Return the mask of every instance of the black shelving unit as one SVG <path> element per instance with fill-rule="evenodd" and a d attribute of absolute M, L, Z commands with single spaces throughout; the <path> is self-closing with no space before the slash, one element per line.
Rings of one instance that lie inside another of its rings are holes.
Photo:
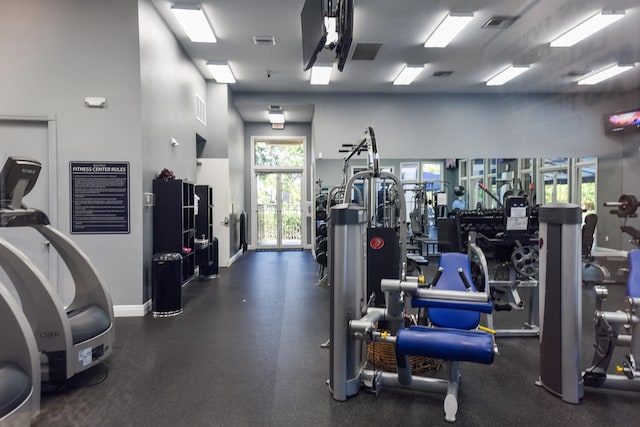
<path fill-rule="evenodd" d="M 195 238 L 196 232 L 195 227 L 194 184 L 183 180 L 177 179 L 168 180 L 156 179 L 153 183 L 153 190 L 155 199 L 153 215 L 153 227 L 154 231 L 153 250 L 154 254 L 161 253 L 180 253 L 182 257 L 182 284 L 193 278 L 195 270 Z"/>
<path fill-rule="evenodd" d="M 199 198 L 199 202 L 198 215 L 196 215 L 196 238 L 199 243 L 196 244 L 196 262 L 199 268 L 199 276 L 203 278 L 211 278 L 217 276 L 218 272 L 218 242 L 213 233 L 213 189 L 207 185 L 195 185 L 195 191 Z"/>

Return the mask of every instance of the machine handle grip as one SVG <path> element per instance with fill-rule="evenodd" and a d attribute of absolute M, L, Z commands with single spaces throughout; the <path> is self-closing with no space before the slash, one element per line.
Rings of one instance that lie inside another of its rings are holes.
<path fill-rule="evenodd" d="M 471 285 L 462 268 L 458 268 L 458 270 L 457 271 L 467 291 L 471 291 Z"/>
<path fill-rule="evenodd" d="M 444 268 L 440 266 L 434 277 L 433 282 L 428 286 L 432 287 L 435 287 L 442 275 L 444 271 Z"/>

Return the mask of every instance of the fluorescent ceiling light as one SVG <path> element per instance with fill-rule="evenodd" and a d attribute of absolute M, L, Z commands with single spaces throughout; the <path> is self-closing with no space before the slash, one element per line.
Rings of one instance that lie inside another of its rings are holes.
<path fill-rule="evenodd" d="M 235 78 L 228 64 L 219 62 L 210 61 L 207 62 L 207 66 L 217 83 L 236 83 Z"/>
<path fill-rule="evenodd" d="M 512 65 L 503 70 L 486 82 L 486 86 L 498 86 L 503 85 L 521 74 L 529 69 L 529 65 L 517 66 Z"/>
<path fill-rule="evenodd" d="M 551 47 L 569 47 L 574 45 L 622 18 L 625 16 L 625 11 L 603 11 L 597 13 L 555 39 L 550 44 Z"/>
<path fill-rule="evenodd" d="M 406 65 L 394 80 L 393 83 L 395 85 L 408 85 L 412 83 L 415 79 L 424 69 L 424 65 Z"/>
<path fill-rule="evenodd" d="M 336 17 L 325 17 L 324 20 L 325 26 L 327 33 L 326 41 L 324 46 L 328 46 L 333 43 L 337 43 L 338 39 L 338 35 L 336 27 L 336 21 L 337 21 Z"/>
<path fill-rule="evenodd" d="M 474 13 L 466 14 L 457 14 L 449 13 L 444 19 L 426 41 L 423 47 L 443 48 L 447 46 L 464 28 L 474 17 Z"/>
<path fill-rule="evenodd" d="M 586 77 L 578 81 L 578 85 L 594 85 L 599 83 L 607 79 L 611 78 L 628 70 L 634 67 L 632 65 L 628 65 L 622 66 L 614 64 L 597 72 Z"/>
<path fill-rule="evenodd" d="M 268 116 L 269 114 L 269 117 L 270 123 L 274 124 L 281 124 L 285 123 L 285 121 L 284 112 L 280 110 L 270 110 Z"/>
<path fill-rule="evenodd" d="M 194 4 L 173 4 L 171 9 L 176 18 L 192 42 L 216 43 L 216 39 L 215 35 L 200 5 Z"/>
<path fill-rule="evenodd" d="M 311 73 L 310 84 L 315 85 L 328 85 L 332 74 L 333 66 L 325 66 L 319 65 L 311 67 Z"/>

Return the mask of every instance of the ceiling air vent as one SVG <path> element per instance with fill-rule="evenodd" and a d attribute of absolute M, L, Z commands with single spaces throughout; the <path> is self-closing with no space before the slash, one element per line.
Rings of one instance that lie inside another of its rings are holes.
<path fill-rule="evenodd" d="M 491 18 L 486 22 L 482 26 L 482 28 L 498 28 L 502 29 L 510 27 L 519 17 L 503 16 L 495 16 Z"/>
<path fill-rule="evenodd" d="M 260 46 L 270 46 L 275 45 L 275 37 L 271 36 L 253 36 L 253 41 L 255 45 Z"/>
<path fill-rule="evenodd" d="M 447 77 L 452 75 L 453 73 L 453 71 L 436 71 L 431 74 L 431 77 Z"/>
<path fill-rule="evenodd" d="M 383 43 L 357 43 L 354 50 L 352 55 L 351 60 L 374 60 L 378 53 Z"/>
<path fill-rule="evenodd" d="M 573 71 L 569 71 L 565 76 L 566 77 L 572 78 L 581 77 L 587 74 L 588 72 L 589 71 L 571 70 Z"/>

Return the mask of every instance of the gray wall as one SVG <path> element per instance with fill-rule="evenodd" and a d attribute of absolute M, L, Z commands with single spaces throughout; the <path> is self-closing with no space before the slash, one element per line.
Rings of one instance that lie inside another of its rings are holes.
<path fill-rule="evenodd" d="M 103 277 L 116 305 L 139 305 L 149 299 L 149 271 L 152 248 L 152 208 L 143 208 L 143 192 L 152 192 L 152 180 L 162 168 L 171 169 L 179 177 L 195 181 L 195 133 L 206 133 L 206 129 L 195 120 L 195 93 L 206 99 L 205 80 L 187 58 L 179 44 L 148 0 L 115 0 L 107 2 L 96 0 L 28 0 L 17 2 L 3 2 L 0 17 L 0 55 L 9 66 L 2 67 L 0 82 L 0 110 L 4 113 L 35 114 L 55 113 L 57 117 L 58 226 L 65 233 L 69 233 L 69 161 L 128 161 L 130 165 L 130 235 L 75 235 L 71 236 L 89 256 Z M 88 109 L 82 104 L 86 96 L 103 96 L 107 98 L 107 109 Z M 176 148 L 169 144 L 173 137 L 181 144 Z"/>
<path fill-rule="evenodd" d="M 229 159 L 229 176 L 231 205 L 228 213 L 226 206 L 214 206 L 214 209 L 225 209 L 224 216 L 229 218 L 228 231 L 230 235 L 229 241 L 231 257 L 239 250 L 239 215 L 245 210 L 244 197 L 245 176 L 244 171 L 245 158 L 244 143 L 244 123 L 233 102 L 233 95 L 227 84 L 218 84 L 213 81 L 209 81 L 206 86 L 207 92 L 207 132 L 203 135 L 207 140 L 198 156 L 202 158 Z"/>
<path fill-rule="evenodd" d="M 185 54 L 181 47 L 160 16 L 148 0 L 142 0 L 139 5 L 140 74 L 141 86 L 142 121 L 142 141 L 133 150 L 141 152 L 143 173 L 141 184 L 144 192 L 152 192 L 152 181 L 164 167 L 173 171 L 176 177 L 196 182 L 196 149 L 195 134 L 207 135 L 207 128 L 195 119 L 195 95 L 207 100 L 206 81 Z M 143 299 L 137 303 L 151 299 L 150 286 L 150 273 L 153 245 L 153 208 L 147 206 L 144 210 L 144 238 L 143 261 L 145 274 Z M 170 143 L 172 137 L 180 144 L 174 147 Z M 134 200 L 137 205 L 142 202 L 142 197 Z"/>
<path fill-rule="evenodd" d="M 240 248 L 240 229 L 239 216 L 244 211 L 248 211 L 245 204 L 245 192 L 247 187 L 245 177 L 246 150 L 244 144 L 245 134 L 244 123 L 240 115 L 229 97 L 227 120 L 228 134 L 229 182 L 230 189 L 231 207 L 232 211 L 229 216 L 231 223 L 229 229 L 231 234 L 230 239 L 230 254 L 233 256 Z"/>
<path fill-rule="evenodd" d="M 141 303 L 143 274 L 140 260 L 142 256 L 142 175 L 140 78 L 138 39 L 138 2 L 128 0 L 98 1 L 59 0 L 54 2 L 45 0 L 23 0 L 19 1 L 3 1 L 0 10 L 0 54 L 3 64 L 0 68 L 0 112 L 25 114 L 54 113 L 57 117 L 57 166 L 59 228 L 67 235 L 70 229 L 69 186 L 69 161 L 128 161 L 130 165 L 130 235 L 72 235 L 73 239 L 90 257 L 110 290 L 115 304 Z M 88 109 L 83 104 L 86 96 L 102 96 L 107 98 L 107 109 Z"/>
<path fill-rule="evenodd" d="M 613 86 L 604 84 L 602 93 L 582 94 L 461 95 L 457 94 L 405 95 L 383 94 L 290 94 L 279 97 L 282 103 L 316 104 L 312 128 L 316 175 L 324 180 L 326 185 L 340 180 L 342 162 L 336 162 L 333 172 L 328 169 L 327 159 L 341 159 L 345 154 L 337 152 L 341 144 L 356 142 L 368 125 L 374 128 L 382 163 L 404 158 L 415 159 L 491 157 L 505 158 L 532 157 L 599 157 L 602 166 L 598 186 L 600 200 L 617 199 L 622 192 L 640 194 L 640 174 L 637 136 L 613 137 L 604 134 L 603 113 L 640 106 L 640 90 L 618 93 Z M 602 245 L 605 234 L 610 236 L 609 247 L 617 248 L 626 246 L 620 235 L 618 219 L 600 211 L 598 238 Z M 264 94 L 246 93 L 236 95 L 236 99 L 246 102 L 268 102 Z M 322 160 L 318 160 L 318 153 L 322 153 Z"/>
<path fill-rule="evenodd" d="M 204 136 L 207 140 L 199 157 L 208 158 L 228 158 L 229 154 L 229 125 L 228 123 L 230 92 L 227 84 L 218 84 L 213 81 L 209 81 L 206 86 L 207 94 L 207 109 L 206 113 L 207 121 L 207 132 Z"/>
<path fill-rule="evenodd" d="M 336 157 L 336 147 L 343 142 L 352 142 L 368 125 L 374 128 L 381 158 L 449 158 L 486 157 L 601 156 L 619 152 L 620 146 L 608 140 L 603 133 L 602 113 L 638 104 L 638 93 L 615 96 L 609 94 L 601 100 L 594 101 L 582 95 L 397 95 L 370 95 L 355 97 L 337 95 L 322 98 L 316 106 L 314 120 L 315 150 L 322 151 L 325 158 Z"/>
<path fill-rule="evenodd" d="M 341 144 L 354 142 L 369 125 L 374 128 L 381 158 L 447 158 L 492 157 L 505 158 L 559 156 L 577 157 L 610 155 L 620 152 L 623 146 L 603 133 L 603 116 L 606 112 L 640 106 L 640 90 L 622 93 L 608 92 L 600 94 L 554 94 L 550 95 L 522 94 L 467 95 L 451 94 L 286 94 L 278 98 L 283 104 L 315 104 L 312 129 L 314 156 L 321 152 L 324 159 L 344 157 L 338 150 Z M 264 94 L 244 93 L 234 95 L 238 102 L 268 102 L 269 96 Z"/>

